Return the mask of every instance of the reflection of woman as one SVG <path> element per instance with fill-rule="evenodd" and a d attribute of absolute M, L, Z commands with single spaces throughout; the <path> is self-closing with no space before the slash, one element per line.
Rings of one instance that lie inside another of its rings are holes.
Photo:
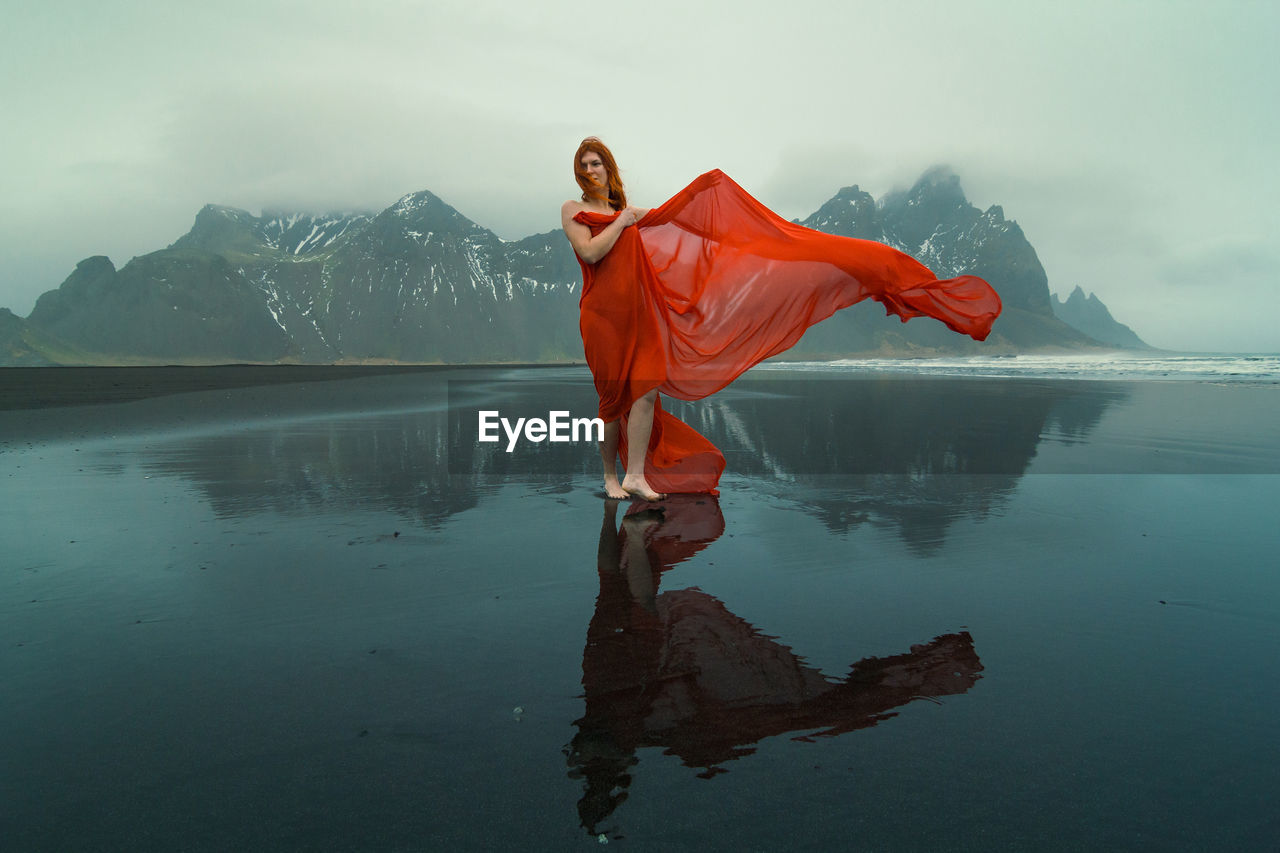
<path fill-rule="evenodd" d="M 599 139 L 587 138 L 574 155 L 574 172 L 583 196 L 562 206 L 562 224 L 584 272 L 580 324 L 586 356 L 600 397 L 599 415 L 607 424 L 601 448 L 606 494 L 617 499 L 631 494 L 653 501 L 663 492 L 714 492 L 725 460 L 712 443 L 662 409 L 658 391 L 689 401 L 714 393 L 755 364 L 794 345 L 809 326 L 865 298 L 872 297 L 902 319 L 928 315 L 975 339 L 984 340 L 1000 310 L 1000 298 L 984 280 L 968 275 L 939 282 L 920 262 L 883 244 L 825 234 L 785 221 L 764 207 L 718 170 L 706 173 L 660 207 L 648 211 L 628 206 L 614 157 Z M 621 453 L 626 473 L 619 482 L 615 462 Z"/>
<path fill-rule="evenodd" d="M 584 711 L 567 751 L 570 774 L 585 784 L 578 808 L 582 824 L 592 835 L 626 798 L 641 747 L 661 748 L 707 778 L 727 771 L 723 764 L 752 753 L 763 738 L 804 731 L 798 739 L 837 735 L 873 726 L 893 715 L 893 710 L 918 698 L 962 694 L 974 686 L 983 668 L 967 632 L 942 635 L 903 654 L 857 661 L 841 681 L 828 678 L 789 649 L 728 610 L 722 602 L 696 588 L 659 591 L 663 576 L 672 567 L 711 545 L 726 529 L 718 503 L 713 497 L 681 494 L 660 507 L 630 513 L 617 523 L 618 503 L 606 501 L 597 560 L 600 589 L 583 654 Z"/>

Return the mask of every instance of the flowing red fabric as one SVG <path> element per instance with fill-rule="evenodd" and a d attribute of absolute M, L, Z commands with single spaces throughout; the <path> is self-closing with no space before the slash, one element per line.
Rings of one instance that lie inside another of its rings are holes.
<path fill-rule="evenodd" d="M 752 366 L 795 345 L 808 327 L 870 296 L 904 321 L 927 315 L 976 340 L 985 339 L 1001 309 L 1000 298 L 986 280 L 970 275 L 940 281 L 920 261 L 881 243 L 821 233 L 787 221 L 763 206 L 721 171 L 713 169 L 624 231 L 608 254 L 594 265 L 579 260 L 583 274 L 580 326 L 586 355 L 600 397 L 599 416 L 606 421 L 622 418 L 623 456 L 625 460 L 626 415 L 635 400 L 653 388 L 678 399 L 696 400 L 720 390 Z M 659 492 L 715 492 L 725 460 L 713 444 L 658 404 L 646 460 L 645 479 Z M 574 217 L 597 235 L 618 215 L 583 211 Z"/>

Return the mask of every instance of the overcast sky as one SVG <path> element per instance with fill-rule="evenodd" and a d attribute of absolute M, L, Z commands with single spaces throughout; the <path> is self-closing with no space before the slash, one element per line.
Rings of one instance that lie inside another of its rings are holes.
<path fill-rule="evenodd" d="M 1153 345 L 1183 350 L 1280 351 L 1280 119 L 1279 4 L 1268 2 L 803 2 L 484 2 L 281 0 L 187 3 L 18 0 L 8 3 L 0 36 L 0 304 L 25 317 L 41 292 L 57 287 L 82 258 L 105 253 L 117 264 L 166 246 L 188 230 L 199 208 L 210 202 L 248 209 L 381 210 L 406 193 L 426 188 L 508 240 L 559 228 L 558 205 L 576 194 L 569 163 L 582 136 L 599 135 L 615 150 L 633 203 L 659 204 L 701 172 L 717 166 L 786 218 L 805 217 L 843 186 L 857 184 L 878 198 L 937 164 L 951 165 L 975 206 L 1001 205 L 1036 247 L 1053 291 L 1064 296 L 1079 284 Z"/>

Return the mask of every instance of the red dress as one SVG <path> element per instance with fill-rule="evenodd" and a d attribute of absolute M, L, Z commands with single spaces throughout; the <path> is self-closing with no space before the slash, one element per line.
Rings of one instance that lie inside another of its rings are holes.
<path fill-rule="evenodd" d="M 999 297 L 986 281 L 970 275 L 940 281 L 922 263 L 884 244 L 818 232 L 784 220 L 758 202 L 722 172 L 713 169 L 623 231 L 610 252 L 594 265 L 580 261 L 584 282 L 580 303 L 580 327 L 587 359 L 600 397 L 599 416 L 607 422 L 622 418 L 622 453 L 625 460 L 625 417 L 633 401 L 651 389 L 685 400 L 700 399 L 722 388 L 752 366 L 793 346 L 810 326 L 869 296 L 903 320 L 928 315 L 977 340 L 985 339 L 1001 308 Z M 658 492 L 714 492 L 725 461 L 712 443 L 658 404 L 646 462 L 645 479 Z M 596 235 L 618 215 L 581 211 L 574 217 Z"/>

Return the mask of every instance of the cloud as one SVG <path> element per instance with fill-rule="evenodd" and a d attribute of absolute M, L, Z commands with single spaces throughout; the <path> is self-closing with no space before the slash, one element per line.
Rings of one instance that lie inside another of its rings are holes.
<path fill-rule="evenodd" d="M 1263 339 L 1263 318 L 1280 312 L 1265 239 L 1279 227 L 1280 178 L 1270 164 L 1280 140 L 1280 118 L 1259 106 L 1274 101 L 1280 82 L 1265 63 L 1278 12 L 1267 4 L 1116 4 L 1054 8 L 980 0 L 960 8 L 929 3 L 813 2 L 765 16 L 737 4 L 670 2 L 592 7 L 561 0 L 518 7 L 489 2 L 391 0 L 368 7 L 334 0 L 266 0 L 187 7 L 137 1 L 96 6 L 52 0 L 9 15 L 0 44 L 12 61 L 0 73 L 7 132 L 0 135 L 0 302 L 24 314 L 39 291 L 54 286 L 87 254 L 109 254 L 117 263 L 173 241 L 208 201 L 246 208 L 381 209 L 405 193 L 427 188 L 508 240 L 558 227 L 558 205 L 574 191 L 567 160 L 583 135 L 598 134 L 614 148 L 636 203 L 656 205 L 704 170 L 720 167 L 786 218 L 807 216 L 840 188 L 855 183 L 879 197 L 941 162 L 953 167 L 975 206 L 1002 205 L 1036 247 L 1055 291 L 1080 285 L 1096 293 L 1141 333 L 1148 316 L 1175 337 L 1185 324 L 1165 312 L 1184 309 L 1198 329 L 1215 328 L 1224 349 L 1242 338 L 1238 323 L 1190 300 L 1205 272 L 1221 274 L 1224 287 L 1255 300 L 1246 321 Z"/>
<path fill-rule="evenodd" d="M 1241 287 L 1274 291 L 1280 288 L 1280 251 L 1274 241 L 1264 241 L 1259 239 L 1235 238 L 1199 246 L 1184 247 L 1172 253 L 1159 267 L 1160 279 L 1169 286 L 1203 292 L 1208 288 L 1216 289 L 1224 285 L 1231 289 Z"/>

